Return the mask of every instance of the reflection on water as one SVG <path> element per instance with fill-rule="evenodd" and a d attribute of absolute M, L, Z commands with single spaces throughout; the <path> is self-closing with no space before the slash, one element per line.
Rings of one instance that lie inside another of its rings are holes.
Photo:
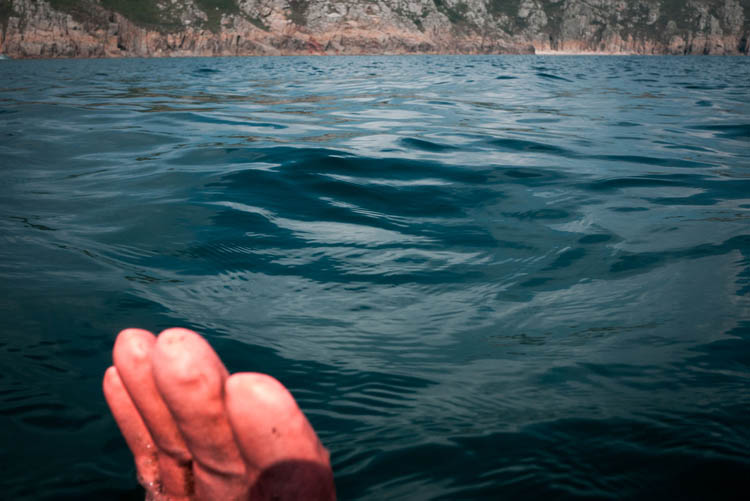
<path fill-rule="evenodd" d="M 188 326 L 206 334 L 232 370 L 269 371 L 290 386 L 332 453 L 340 499 L 475 499 L 564 497 L 694 497 L 744 491 L 748 472 L 750 345 L 750 112 L 747 62 L 743 58 L 573 57 L 482 56 L 36 61 L 4 61 L 0 78 L 0 311 L 5 321 L 0 342 L 0 434 L 8 449 L 2 490 L 15 499 L 108 499 L 138 495 L 128 454 L 98 390 L 114 336 L 120 328 Z"/>

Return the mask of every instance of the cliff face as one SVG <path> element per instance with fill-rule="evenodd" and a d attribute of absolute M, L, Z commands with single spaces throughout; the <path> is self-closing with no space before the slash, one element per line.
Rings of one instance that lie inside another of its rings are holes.
<path fill-rule="evenodd" d="M 523 0 L 516 19 L 522 33 L 533 41 L 537 51 L 606 52 L 648 54 L 747 54 L 750 31 L 750 0 L 569 0 Z"/>
<path fill-rule="evenodd" d="M 321 0 L 0 0 L 0 52 L 15 57 L 118 57 L 312 54 L 443 53 L 530 53 L 541 51 L 631 53 L 648 54 L 747 54 L 750 47 L 750 0 Z"/>

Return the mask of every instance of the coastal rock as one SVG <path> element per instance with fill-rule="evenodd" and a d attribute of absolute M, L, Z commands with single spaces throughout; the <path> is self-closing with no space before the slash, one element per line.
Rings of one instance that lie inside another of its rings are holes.
<path fill-rule="evenodd" d="M 750 0 L 689 0 L 681 3 L 670 0 L 224 0 L 161 0 L 146 4 L 152 8 L 128 9 L 129 4 L 112 0 L 0 0 L 0 52 L 16 58 L 199 56 L 307 54 L 504 53 L 521 54 L 539 52 L 580 53 L 683 54 L 748 54 L 750 34 Z"/>

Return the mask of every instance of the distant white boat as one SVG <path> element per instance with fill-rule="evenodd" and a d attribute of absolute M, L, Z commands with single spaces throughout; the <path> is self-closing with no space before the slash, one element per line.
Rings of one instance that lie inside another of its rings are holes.
<path fill-rule="evenodd" d="M 0 60 L 7 60 L 12 59 L 11 57 L 3 54 L 0 54 Z"/>

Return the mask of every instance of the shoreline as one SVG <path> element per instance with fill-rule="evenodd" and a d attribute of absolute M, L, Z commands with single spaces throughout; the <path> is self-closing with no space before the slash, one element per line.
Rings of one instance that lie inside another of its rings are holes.
<path fill-rule="evenodd" d="M 0 61 L 56 60 L 107 60 L 130 59 L 178 59 L 201 58 L 252 58 L 275 57 L 395 57 L 438 56 L 511 56 L 515 57 L 532 56 L 583 56 L 616 57 L 632 56 L 647 57 L 748 57 L 748 54 L 684 54 L 652 53 L 597 51 L 557 51 L 542 50 L 532 53 L 486 53 L 466 52 L 462 53 L 452 52 L 391 52 L 369 53 L 321 53 L 313 52 L 307 53 L 297 52 L 270 54 L 179 54 L 102 56 L 56 56 L 50 57 L 28 56 L 11 56 L 0 53 Z"/>
<path fill-rule="evenodd" d="M 536 50 L 534 55 L 558 55 L 562 56 L 571 55 L 579 56 L 582 55 L 605 56 L 630 56 L 634 55 L 647 56 L 656 56 L 671 55 L 680 57 L 688 54 L 646 54 L 630 51 L 617 51 L 619 52 L 611 51 L 579 51 L 557 50 Z"/>

